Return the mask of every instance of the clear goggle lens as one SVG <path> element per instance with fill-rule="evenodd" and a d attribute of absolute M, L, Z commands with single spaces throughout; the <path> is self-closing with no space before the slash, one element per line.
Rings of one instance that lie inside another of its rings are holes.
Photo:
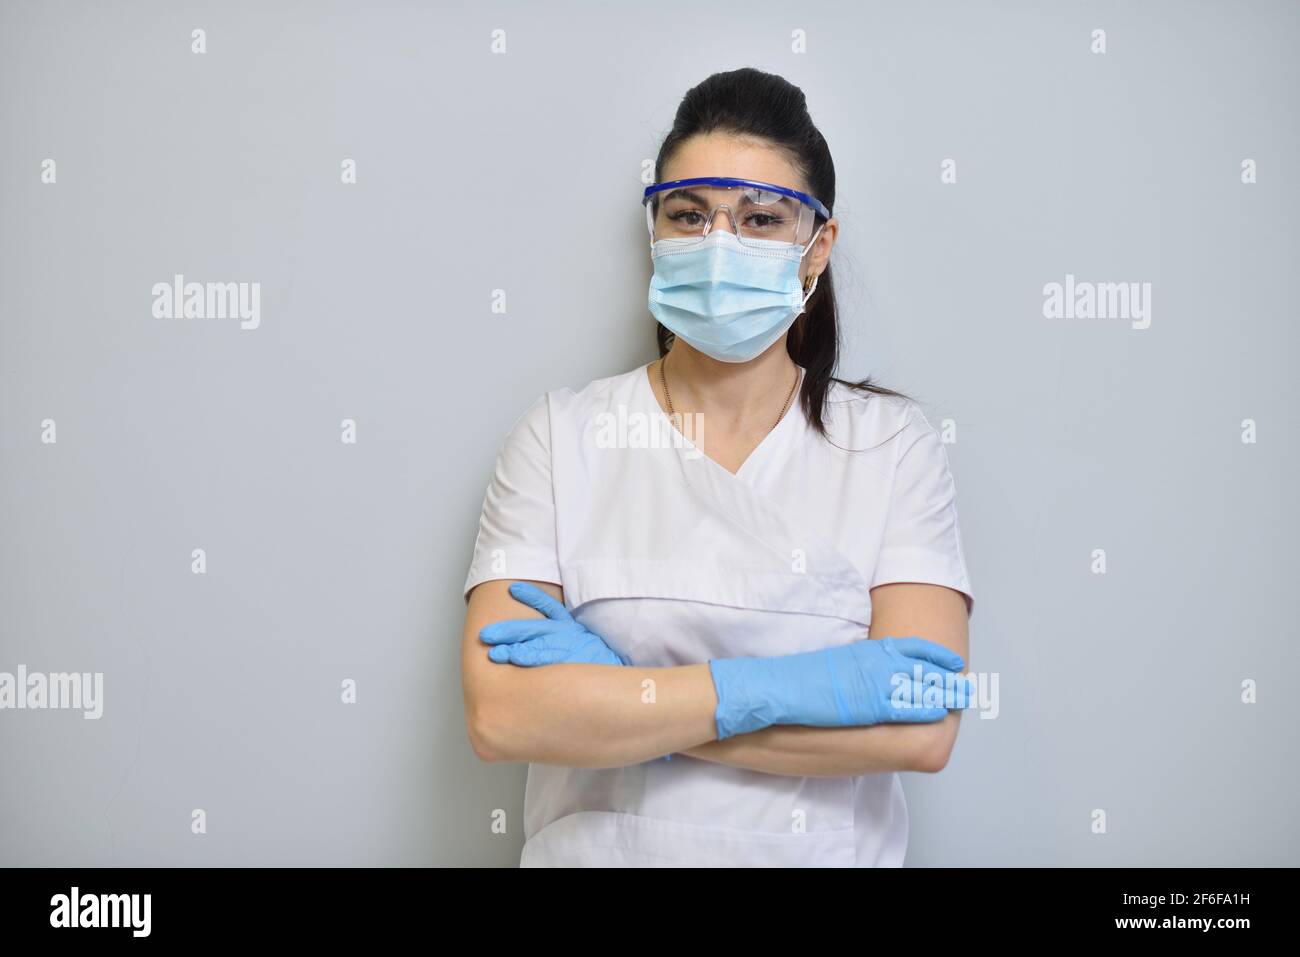
<path fill-rule="evenodd" d="M 644 199 L 648 229 L 652 242 L 664 239 L 700 239 L 721 226 L 735 233 L 739 241 L 777 241 L 801 245 L 807 244 L 813 234 L 818 214 L 814 209 L 797 198 L 753 185 L 726 186 L 689 184 L 657 192 Z"/>

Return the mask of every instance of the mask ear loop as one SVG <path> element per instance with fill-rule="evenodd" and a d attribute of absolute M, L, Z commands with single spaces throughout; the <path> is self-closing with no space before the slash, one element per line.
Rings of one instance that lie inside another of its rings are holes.
<path fill-rule="evenodd" d="M 804 283 L 804 294 L 803 303 L 805 306 L 807 302 L 811 297 L 816 289 L 820 274 L 816 274 L 811 277 L 811 283 Z"/>
<path fill-rule="evenodd" d="M 801 305 L 800 313 L 804 312 L 804 308 L 816 289 L 820 273 L 812 275 L 811 284 L 804 283 L 803 288 L 805 293 Z M 806 246 L 801 254 L 800 259 L 811 249 L 824 228 L 825 224 L 824 222 L 817 230 Z"/>

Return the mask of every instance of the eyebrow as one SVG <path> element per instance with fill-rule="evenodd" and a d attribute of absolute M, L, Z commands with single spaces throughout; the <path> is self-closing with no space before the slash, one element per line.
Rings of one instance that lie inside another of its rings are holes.
<path fill-rule="evenodd" d="M 707 203 L 702 195 L 688 189 L 679 187 L 670 191 L 661 198 L 665 202 L 674 198 L 682 198 L 706 207 Z M 793 198 L 777 193 L 773 193 L 778 197 L 775 203 L 765 204 L 757 204 L 745 193 L 741 193 L 741 204 L 772 206 L 780 204 L 788 204 L 794 202 Z"/>

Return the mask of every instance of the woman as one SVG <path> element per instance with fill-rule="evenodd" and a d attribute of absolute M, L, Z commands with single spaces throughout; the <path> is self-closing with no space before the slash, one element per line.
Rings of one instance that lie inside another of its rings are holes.
<path fill-rule="evenodd" d="M 941 770 L 954 744 L 963 697 L 934 698 L 937 685 L 963 692 L 971 598 L 945 450 L 913 402 L 885 388 L 834 379 L 839 333 L 828 261 L 838 233 L 833 161 L 799 90 L 777 76 L 745 69 L 713 76 L 686 94 L 656 162 L 656 180 L 644 196 L 654 269 L 648 304 L 659 325 L 660 359 L 630 372 L 543 396 L 522 416 L 506 440 L 487 492 L 469 578 L 462 675 L 470 740 L 485 761 L 529 761 L 522 865 L 902 865 L 909 825 L 898 770 Z M 669 416 L 678 429 L 646 429 Z"/>

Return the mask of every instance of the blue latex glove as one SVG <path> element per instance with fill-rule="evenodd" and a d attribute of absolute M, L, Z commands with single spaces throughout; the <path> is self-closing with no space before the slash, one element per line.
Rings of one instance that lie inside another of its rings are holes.
<path fill-rule="evenodd" d="M 508 588 L 512 598 L 546 615 L 545 619 L 522 619 L 497 622 L 482 628 L 479 638 L 485 643 L 493 646 L 487 656 L 494 662 L 529 667 L 561 663 L 583 663 L 617 665 L 628 665 L 629 661 L 615 653 L 600 637 L 577 622 L 561 603 L 532 584 L 514 581 Z"/>
<path fill-rule="evenodd" d="M 715 714 L 719 740 L 780 723 L 821 727 L 854 726 L 904 722 L 936 722 L 946 717 L 948 707 L 900 707 L 894 703 L 895 688 L 900 686 L 904 701 L 965 707 L 972 703 L 972 682 L 957 673 L 965 666 L 962 657 L 941 645 L 915 637 L 858 640 L 843 646 L 784 656 L 711 659 L 709 663 L 719 701 Z M 957 690 L 954 702 L 930 701 L 949 680 Z M 925 690 L 929 683 L 941 684 L 926 697 Z M 914 669 L 919 663 L 923 681 L 916 681 Z"/>

